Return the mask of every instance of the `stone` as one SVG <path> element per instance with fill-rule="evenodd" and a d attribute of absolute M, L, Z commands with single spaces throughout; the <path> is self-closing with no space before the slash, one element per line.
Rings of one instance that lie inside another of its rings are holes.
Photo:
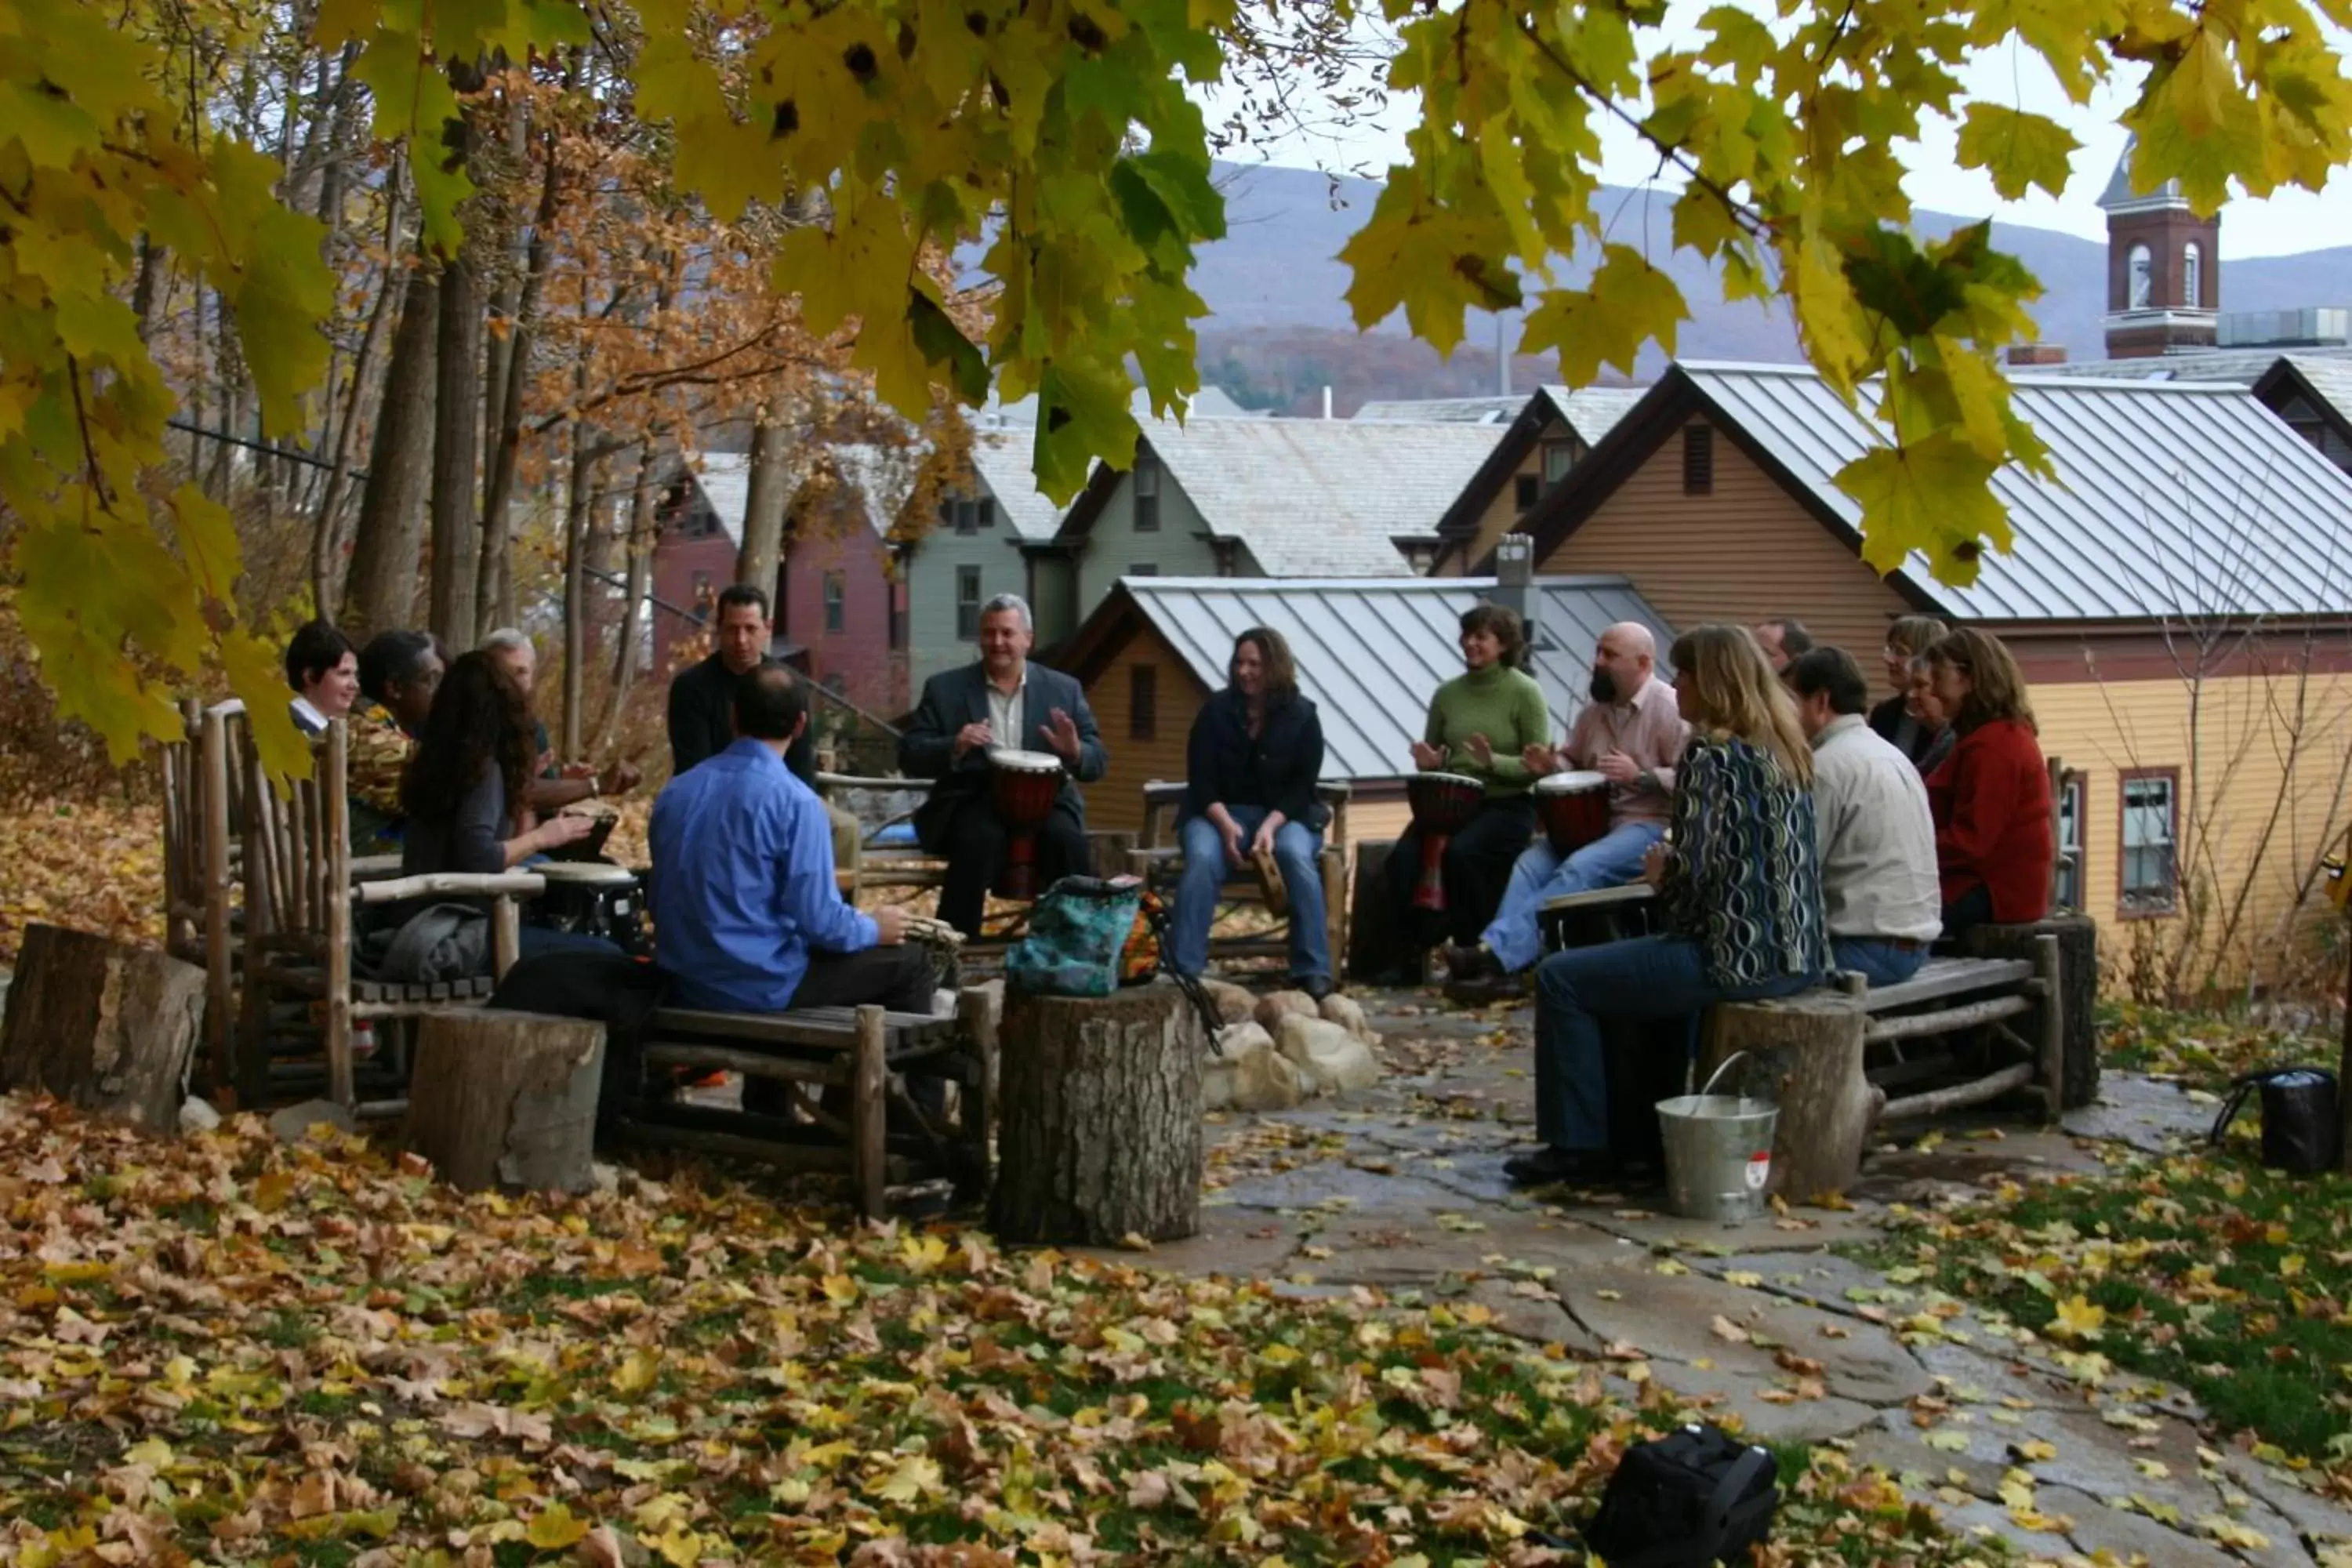
<path fill-rule="evenodd" d="M 1278 1053 L 1270 1043 L 1255 1043 L 1233 1058 L 1232 1081 L 1225 1107 L 1244 1112 L 1292 1110 L 1308 1097 L 1309 1082 L 1297 1066 Z"/>
<path fill-rule="evenodd" d="M 286 1143 L 299 1143 L 305 1141 L 312 1126 L 324 1121 L 343 1133 L 355 1133 L 359 1128 L 356 1118 L 348 1109 L 331 1100 L 312 1100 L 278 1110 L 270 1116 L 268 1124 L 273 1133 Z"/>
<path fill-rule="evenodd" d="M 1259 998 L 1245 987 L 1221 979 L 1202 978 L 1201 984 L 1225 1024 L 1234 1024 L 1253 1019 Z"/>
<path fill-rule="evenodd" d="M 2071 1523 L 2070 1536 L 2082 1552 L 2107 1552 L 2117 1563 L 2128 1563 L 2143 1558 L 2151 1568 L 2232 1568 L 2238 1561 L 2211 1543 L 2171 1528 L 2145 1515 L 2111 1507 L 2105 1500 L 2066 1487 L 2045 1486 L 2036 1489 L 2037 1506 L 2043 1511 L 2065 1517 Z"/>
<path fill-rule="evenodd" d="M 1377 1047 L 1381 1038 L 1370 1027 L 1362 1005 L 1351 997 L 1334 993 L 1324 997 L 1318 1005 L 1320 1016 L 1324 1020 L 1342 1026 L 1357 1039 L 1368 1047 Z"/>
<path fill-rule="evenodd" d="M 1219 1031 L 1215 1042 L 1217 1049 L 1202 1065 L 1203 1111 L 1213 1111 L 1233 1108 L 1239 1060 L 1248 1053 L 1273 1050 L 1273 1041 L 1265 1029 L 1253 1022 L 1230 1024 Z"/>
<path fill-rule="evenodd" d="M 1309 1019 L 1319 1019 L 1317 1004 L 1301 990 L 1280 990 L 1269 994 L 1256 1002 L 1253 1017 L 1271 1034 L 1285 1016 L 1294 1015 Z"/>
<path fill-rule="evenodd" d="M 1276 1047 L 1282 1056 L 1297 1065 L 1320 1092 L 1339 1092 L 1370 1088 L 1382 1076 L 1379 1060 L 1363 1042 L 1339 1024 L 1291 1015 L 1280 1018 L 1274 1031 Z"/>
<path fill-rule="evenodd" d="M 183 1102 L 178 1112 L 179 1129 L 185 1133 L 216 1131 L 223 1120 L 218 1110 L 204 1099 L 193 1096 Z"/>

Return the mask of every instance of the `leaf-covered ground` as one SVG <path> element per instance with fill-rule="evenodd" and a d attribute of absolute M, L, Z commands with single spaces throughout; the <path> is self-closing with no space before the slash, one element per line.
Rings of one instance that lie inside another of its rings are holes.
<path fill-rule="evenodd" d="M 2277 1022 L 2257 1021 L 2245 1017 L 2172 1011 L 2124 1003 L 2101 1007 L 2102 1060 L 2107 1068 L 2177 1080 L 2200 1092 L 2223 1094 L 2237 1075 L 2256 1068 L 2294 1065 L 2336 1066 L 2341 1039 Z"/>
<path fill-rule="evenodd" d="M 190 1139 L 148 1140 L 34 1100 L 0 1101 L 0 1560 L 30 1568 L 82 1561 L 396 1564 L 757 1561 L 893 1563 L 1540 1563 L 1630 1438 L 1674 1419 L 1669 1395 L 1641 1410 L 1612 1394 L 1597 1368 L 1490 1331 L 1475 1305 L 1407 1310 L 1365 1290 L 1325 1302 L 1047 1253 L 1005 1256 L 978 1234 L 904 1228 L 851 1236 L 725 1183 L 637 1181 L 575 1201 L 463 1198 L 349 1139 L 282 1146 L 250 1118 Z M 1829 1452 L 1783 1457 L 1794 1486 L 1775 1563 L 1962 1562 L 1888 1483 Z"/>
<path fill-rule="evenodd" d="M 14 965 L 26 926 L 37 922 L 64 925 L 133 942 L 159 943 L 163 938 L 162 815 L 160 808 L 47 800 L 0 812 L 0 967 Z"/>
<path fill-rule="evenodd" d="M 2189 1389 L 2222 1426 L 2254 1436 L 2259 1457 L 2323 1472 L 2327 1489 L 2352 1500 L 2352 1179 L 2289 1177 L 2263 1171 L 2240 1142 L 2229 1152 L 2156 1160 L 2117 1152 L 2108 1171 L 2021 1187 L 2006 1185 L 1991 1203 L 1948 1214 L 1916 1215 L 1874 1254 L 1897 1281 L 1923 1279 L 1974 1305 L 1990 1321 L 2006 1321 L 2059 1348 L 2060 1360 L 2084 1382 L 2102 1382 L 2114 1368 L 2162 1377 Z"/>

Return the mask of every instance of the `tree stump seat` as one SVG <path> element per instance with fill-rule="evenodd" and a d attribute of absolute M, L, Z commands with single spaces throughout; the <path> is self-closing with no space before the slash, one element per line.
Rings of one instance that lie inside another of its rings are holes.
<path fill-rule="evenodd" d="M 79 1107 L 160 1132 L 175 1130 L 205 1024 L 207 984 L 206 971 L 159 950 L 131 946 L 94 934 L 37 922 L 28 925 L 0 1020 L 0 1089 L 47 1092 Z"/>
<path fill-rule="evenodd" d="M 2064 1100 L 2066 993 L 2060 938 L 2046 931 L 2034 942 L 2032 958 L 1935 956 L 1908 982 L 1872 989 L 1856 975 L 1840 975 L 1838 984 L 1780 999 L 1718 1005 L 1709 1010 L 1702 1045 L 1701 1078 L 1738 1052 L 1746 1052 L 1746 1092 L 1779 1104 L 1770 1191 L 1798 1199 L 1846 1189 L 1857 1177 L 1865 1143 L 1880 1123 L 1924 1118 L 2031 1089 L 2049 1121 L 2060 1115 Z M 1890 1090 L 1932 1083 L 1937 1086 L 1890 1098 Z"/>
<path fill-rule="evenodd" d="M 986 1190 L 996 1034 L 993 992 L 976 986 L 961 993 L 955 1017 L 887 1012 L 879 1006 L 812 1008 L 774 1015 L 731 1014 L 679 1008 L 656 1009 L 641 1033 L 636 1057 L 622 1069 L 622 1100 L 611 1118 L 617 1137 L 640 1144 L 756 1159 L 793 1171 L 845 1173 L 861 1216 L 885 1218 L 888 1187 L 943 1177 L 954 1180 L 961 1196 L 975 1197 Z M 800 1102 L 796 1117 L 677 1102 L 670 1091 L 681 1076 L 721 1070 L 790 1086 Z M 929 1079 L 959 1086 L 958 1121 L 936 1125 L 907 1085 Z"/>

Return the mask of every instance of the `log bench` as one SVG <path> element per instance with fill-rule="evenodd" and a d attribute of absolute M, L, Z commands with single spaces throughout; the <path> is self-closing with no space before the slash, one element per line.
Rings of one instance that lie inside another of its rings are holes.
<path fill-rule="evenodd" d="M 641 1144 L 760 1160 L 789 1171 L 845 1173 L 861 1216 L 885 1218 L 888 1187 L 942 1177 L 953 1180 L 960 1198 L 977 1198 L 988 1184 L 990 1111 L 995 1071 L 996 1024 L 994 992 L 972 986 L 961 993 L 955 1017 L 887 1012 L 879 1006 L 813 1008 L 775 1015 L 732 1014 L 666 1007 L 655 1011 L 641 1034 L 635 1061 L 624 1065 L 611 1125 L 617 1137 Z M 680 1102 L 671 1092 L 676 1082 L 715 1070 L 786 1085 L 793 1096 L 787 1115 L 772 1115 Z M 908 1090 L 908 1080 L 949 1081 L 960 1086 L 957 1122 L 937 1126 Z"/>
<path fill-rule="evenodd" d="M 2065 992 L 2060 938 L 2046 932 L 2035 941 L 2033 958 L 1932 957 L 1908 982 L 1875 989 L 1847 973 L 1839 985 L 1774 1000 L 1718 1005 L 1709 1010 L 1701 1051 L 1700 1076 L 1744 1050 L 1747 1091 L 1780 1105 L 1769 1190 L 1797 1199 L 1845 1190 L 1858 1177 L 1864 1144 L 1880 1123 L 1916 1120 L 2031 1090 L 2039 1098 L 2044 1118 L 2054 1121 L 2063 1107 L 2065 1074 Z M 1961 1052 L 1927 1047 L 1957 1035 L 1978 1039 L 1982 1047 L 1964 1066 Z"/>

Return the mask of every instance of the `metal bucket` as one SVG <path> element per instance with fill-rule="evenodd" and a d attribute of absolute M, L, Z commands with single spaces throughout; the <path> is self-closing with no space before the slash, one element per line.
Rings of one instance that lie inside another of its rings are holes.
<path fill-rule="evenodd" d="M 1678 1216 L 1735 1224 L 1759 1216 L 1764 1212 L 1777 1121 L 1777 1107 L 1767 1100 L 1710 1092 L 1726 1069 L 1746 1053 L 1736 1053 L 1717 1068 L 1699 1093 L 1658 1101 L 1671 1208 Z"/>

